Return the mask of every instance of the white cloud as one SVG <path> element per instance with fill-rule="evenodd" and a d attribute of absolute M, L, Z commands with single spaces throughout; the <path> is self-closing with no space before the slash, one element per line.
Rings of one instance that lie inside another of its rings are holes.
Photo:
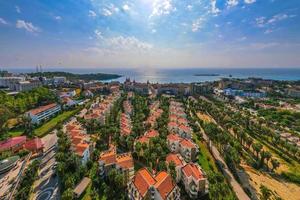
<path fill-rule="evenodd" d="M 88 16 L 91 17 L 96 17 L 97 15 L 93 10 L 89 10 L 89 12 Z"/>
<path fill-rule="evenodd" d="M 135 37 L 133 36 L 129 37 L 117 36 L 119 37 L 115 37 L 107 39 L 107 43 L 110 47 L 114 49 L 129 50 L 148 50 L 153 48 L 153 45 L 149 43 L 140 41 Z"/>
<path fill-rule="evenodd" d="M 275 15 L 270 19 L 268 21 L 269 24 L 274 23 L 278 21 L 281 21 L 290 17 L 286 14 L 278 14 L 276 15 Z"/>
<path fill-rule="evenodd" d="M 172 0 L 153 0 L 152 6 L 153 10 L 152 8 L 152 14 L 151 12 L 150 18 L 156 16 L 167 15 L 176 10 L 176 9 L 172 4 Z"/>
<path fill-rule="evenodd" d="M 110 16 L 114 14 L 114 13 L 118 13 L 120 9 L 113 4 L 109 4 L 109 5 L 102 9 L 102 15 L 106 16 Z"/>
<path fill-rule="evenodd" d="M 255 19 L 256 25 L 259 27 L 264 27 L 265 25 L 266 18 L 264 17 L 259 17 Z"/>
<path fill-rule="evenodd" d="M 187 8 L 187 10 L 191 11 L 193 8 L 193 6 L 192 5 L 188 5 Z"/>
<path fill-rule="evenodd" d="M 62 20 L 62 17 L 60 16 L 55 16 L 54 19 L 58 21 Z"/>
<path fill-rule="evenodd" d="M 41 31 L 39 27 L 35 26 L 30 22 L 27 22 L 23 20 L 17 20 L 16 24 L 16 28 L 23 29 L 24 29 L 29 32 L 34 33 L 39 32 Z"/>
<path fill-rule="evenodd" d="M 256 2 L 256 0 L 245 0 L 243 1 L 247 4 L 251 4 Z"/>
<path fill-rule="evenodd" d="M 221 12 L 219 8 L 216 7 L 216 0 L 211 0 L 211 13 L 217 15 Z"/>
<path fill-rule="evenodd" d="M 129 5 L 128 4 L 124 4 L 122 8 L 124 11 L 129 11 L 130 9 Z"/>
<path fill-rule="evenodd" d="M 268 19 L 265 17 L 259 17 L 255 19 L 256 26 L 262 28 L 267 26 L 268 25 L 273 25 L 278 22 L 281 21 L 282 21 L 286 19 L 294 17 L 292 16 L 294 15 L 289 15 L 282 13 L 280 14 L 275 15 Z"/>
<path fill-rule="evenodd" d="M 103 39 L 103 36 L 101 32 L 97 29 L 94 31 L 94 33 L 98 39 Z"/>
<path fill-rule="evenodd" d="M 239 1 L 237 0 L 227 0 L 226 5 L 227 3 L 227 7 L 233 7 L 238 5 Z"/>
<path fill-rule="evenodd" d="M 0 18 L 0 24 L 7 25 L 8 25 L 8 22 L 2 18 Z"/>
<path fill-rule="evenodd" d="M 21 10 L 19 6 L 15 6 L 16 11 L 17 13 L 21 13 Z"/>
<path fill-rule="evenodd" d="M 156 29 L 152 29 L 151 32 L 152 33 L 156 33 L 158 31 Z"/>
<path fill-rule="evenodd" d="M 192 30 L 193 32 L 197 32 L 198 30 L 202 28 L 203 22 L 206 20 L 202 17 L 199 17 L 199 18 L 195 20 L 192 24 Z"/>

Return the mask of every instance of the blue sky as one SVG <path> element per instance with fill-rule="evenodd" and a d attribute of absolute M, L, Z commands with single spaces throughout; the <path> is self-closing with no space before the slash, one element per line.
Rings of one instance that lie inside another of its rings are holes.
<path fill-rule="evenodd" d="M 39 64 L 49 67 L 155 67 L 294 67 L 300 67 L 300 0 L 294 0 L 75 0 L 62 0 L 58 1 L 44 0 L 0 0 L 0 67 L 10 67 L 35 66 Z"/>

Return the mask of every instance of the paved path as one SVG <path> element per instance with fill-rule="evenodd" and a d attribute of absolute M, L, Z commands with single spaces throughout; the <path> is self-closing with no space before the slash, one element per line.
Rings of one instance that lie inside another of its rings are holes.
<path fill-rule="evenodd" d="M 44 146 L 44 152 L 39 171 L 39 176 L 38 180 L 35 181 L 34 186 L 34 193 L 32 199 L 37 200 L 56 200 L 60 199 L 59 186 L 58 181 L 58 177 L 54 175 L 56 169 L 54 168 L 57 140 L 56 132 L 49 134 L 42 138 L 42 139 Z"/>
<path fill-rule="evenodd" d="M 221 167 L 224 175 L 227 179 L 231 185 L 236 195 L 239 200 L 250 200 L 250 199 L 246 193 L 244 191 L 231 172 L 228 168 L 227 164 L 226 164 L 217 148 L 214 145 L 210 140 L 198 122 L 195 123 L 199 126 L 199 127 L 203 135 L 203 138 L 206 142 L 210 148 L 210 150 L 212 154 L 216 161 L 217 161 L 223 164 L 222 165 Z M 191 112 L 190 114 L 192 116 L 193 116 Z"/>

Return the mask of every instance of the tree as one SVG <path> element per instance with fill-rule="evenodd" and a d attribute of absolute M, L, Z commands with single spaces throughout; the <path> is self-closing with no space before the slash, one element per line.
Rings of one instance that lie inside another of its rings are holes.
<path fill-rule="evenodd" d="M 259 143 L 254 143 L 252 146 L 253 149 L 256 153 L 257 160 L 259 158 L 259 154 L 262 149 L 262 145 Z"/>
<path fill-rule="evenodd" d="M 69 188 L 63 192 L 62 196 L 62 200 L 73 200 L 74 199 L 74 195 L 73 190 L 72 188 Z"/>
<path fill-rule="evenodd" d="M 280 165 L 279 161 L 275 159 L 271 159 L 272 169 L 272 171 L 275 171 Z"/>
<path fill-rule="evenodd" d="M 269 200 L 272 194 L 270 189 L 263 185 L 260 186 L 261 198 L 263 200 Z"/>
<path fill-rule="evenodd" d="M 269 169 L 269 160 L 271 159 L 272 155 L 269 151 L 265 151 L 265 158 L 267 162 L 266 163 L 267 169 Z"/>
<path fill-rule="evenodd" d="M 171 161 L 168 166 L 169 168 L 170 173 L 174 182 L 176 182 L 177 173 L 176 172 L 176 166 L 174 162 L 172 161 Z"/>

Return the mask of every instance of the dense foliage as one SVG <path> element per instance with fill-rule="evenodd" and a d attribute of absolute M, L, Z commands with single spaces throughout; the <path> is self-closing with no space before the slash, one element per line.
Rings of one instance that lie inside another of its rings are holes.
<path fill-rule="evenodd" d="M 21 200 L 25 200 L 29 199 L 31 188 L 38 175 L 39 161 L 35 160 L 28 166 L 22 179 L 19 186 L 18 191 L 16 194 L 15 199 Z"/>

